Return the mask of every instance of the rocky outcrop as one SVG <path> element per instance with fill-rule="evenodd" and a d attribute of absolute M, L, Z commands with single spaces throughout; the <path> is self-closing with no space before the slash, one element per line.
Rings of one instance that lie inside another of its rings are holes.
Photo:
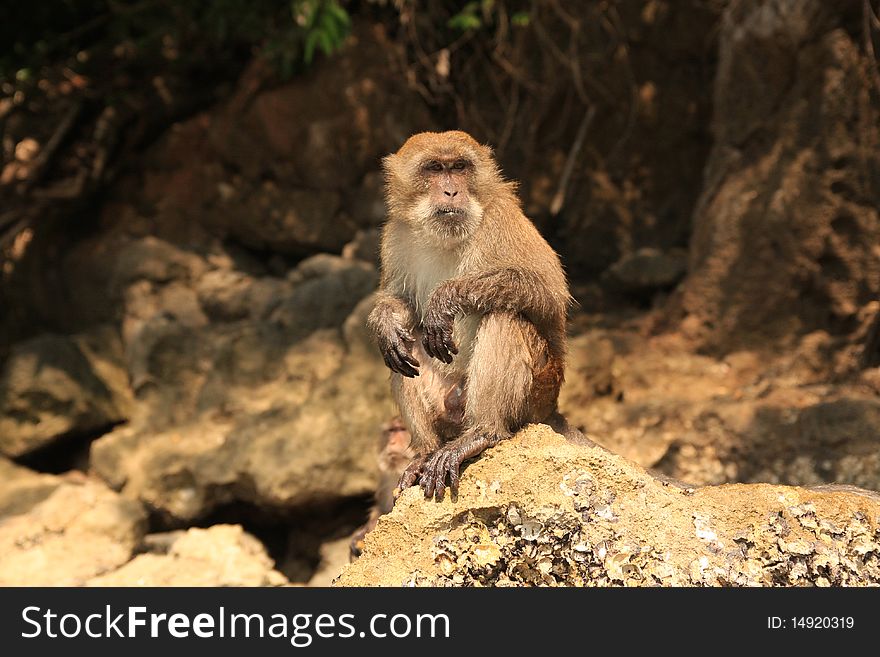
<path fill-rule="evenodd" d="M 86 586 L 277 586 L 287 584 L 287 579 L 275 569 L 273 562 L 260 542 L 237 525 L 215 525 L 205 529 L 194 528 L 168 536 L 146 537 L 146 547 L 155 551 L 139 555 L 115 571 L 90 579 Z"/>
<path fill-rule="evenodd" d="M 101 431 L 127 419 L 132 411 L 133 403 L 123 362 L 121 345 L 118 334 L 109 327 L 103 326 L 84 334 L 71 337 L 47 334 L 14 345 L 0 373 L 0 453 L 17 457 L 49 444 L 59 436 Z"/>
<path fill-rule="evenodd" d="M 27 468 L 19 466 L 0 455 L 0 518 L 24 513 L 47 498 L 61 485 L 62 481 L 59 477 L 35 472 Z"/>
<path fill-rule="evenodd" d="M 265 89 L 265 63 L 256 62 L 243 76 L 235 93 L 221 106 L 177 126 L 158 145 L 153 154 L 159 166 L 145 174 L 139 194 L 162 213 L 157 223 L 189 221 L 214 236 L 253 248 L 299 257 L 320 252 L 339 252 L 358 230 L 378 225 L 384 217 L 378 163 L 380 157 L 396 149 L 413 132 L 430 125 L 426 107 L 395 71 L 396 48 L 379 25 L 359 24 L 340 55 L 323 62 L 317 74 L 300 76 L 285 84 Z"/>
<path fill-rule="evenodd" d="M 146 514 L 139 503 L 118 495 L 99 482 L 74 474 L 61 478 L 50 477 L 17 471 L 13 473 L 19 481 L 15 486 L 20 492 L 29 489 L 32 503 L 37 497 L 45 497 L 29 508 L 20 502 L 17 507 L 5 506 L 10 515 L 0 518 L 0 586 L 79 586 L 92 578 L 116 569 L 131 559 L 146 530 Z M 7 482 L 3 494 L 8 494 Z M 54 490 L 48 490 L 54 483 Z"/>
<path fill-rule="evenodd" d="M 361 302 L 340 329 L 320 329 L 297 341 L 292 333 L 298 325 L 327 321 L 346 297 L 330 284 L 330 293 L 318 286 L 313 292 L 312 313 L 299 315 L 289 310 L 290 327 L 277 327 L 282 322 L 262 324 L 243 323 L 221 330 L 209 329 L 159 344 L 150 361 L 166 359 L 175 366 L 156 371 L 153 391 L 145 393 L 145 407 L 154 409 L 160 421 L 179 420 L 161 430 L 146 417 L 96 440 L 91 449 L 91 468 L 125 495 L 142 500 L 172 524 L 192 521 L 225 504 L 240 500 L 280 511 L 336 503 L 350 497 L 371 495 L 379 478 L 373 446 L 383 424 L 393 413 L 387 374 L 363 324 L 372 301 Z"/>
<path fill-rule="evenodd" d="M 880 489 L 880 403 L 880 368 L 865 370 L 860 378 L 827 383 L 828 372 L 847 364 L 847 351 L 833 348 L 833 340 L 825 331 L 807 335 L 793 351 L 769 357 L 758 351 L 741 350 L 719 359 L 693 352 L 693 344 L 679 334 L 647 337 L 642 324 L 594 316 L 597 326 L 585 330 L 571 339 L 565 384 L 560 397 L 560 408 L 569 421 L 605 447 L 646 467 L 654 467 L 667 475 L 699 485 L 735 482 L 761 482 L 811 486 L 826 483 L 845 483 L 875 490 Z"/>
<path fill-rule="evenodd" d="M 682 298 L 689 329 L 708 346 L 726 352 L 747 346 L 767 345 L 818 330 L 846 335 L 865 323 L 859 312 L 880 293 L 880 263 L 875 246 L 880 238 L 877 179 L 879 172 L 876 93 L 869 72 L 876 65 L 862 52 L 861 2 L 751 1 L 729 3 L 721 20 L 719 65 L 714 88 L 714 145 L 706 169 L 706 180 L 695 211 L 689 271 Z M 860 25 L 855 35 L 849 30 L 852 24 Z"/>
<path fill-rule="evenodd" d="M 260 542 L 237 525 L 215 525 L 208 528 L 147 535 L 147 515 L 142 505 L 113 492 L 101 483 L 74 472 L 61 476 L 39 474 L 0 458 L 0 586 L 271 586 L 287 584 L 287 578 L 274 569 L 274 563 Z"/>
<path fill-rule="evenodd" d="M 364 554 L 341 574 L 336 583 L 342 586 L 525 586 L 529 585 L 644 586 L 823 586 L 880 584 L 880 495 L 854 489 L 829 491 L 761 484 L 693 488 L 653 477 L 635 464 L 593 445 L 571 443 L 542 425 L 531 425 L 466 467 L 458 500 L 425 501 L 417 488 L 408 489 L 366 538 Z"/>

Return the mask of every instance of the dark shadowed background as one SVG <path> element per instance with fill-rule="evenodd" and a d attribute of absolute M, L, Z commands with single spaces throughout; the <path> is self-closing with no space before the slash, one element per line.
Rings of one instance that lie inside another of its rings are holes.
<path fill-rule="evenodd" d="M 689 483 L 762 482 L 809 485 L 836 482 L 880 490 L 880 142 L 877 3 L 864 0 L 348 1 L 53 0 L 2 5 L 0 30 L 0 519 L 0 583 L 327 584 L 347 560 L 350 534 L 364 522 L 376 484 L 383 427 L 394 415 L 384 366 L 363 325 L 378 278 L 376 244 L 384 216 L 379 159 L 418 130 L 463 129 L 494 148 L 506 176 L 519 181 L 523 207 L 564 261 L 577 304 L 570 317 L 570 358 L 560 408 L 573 424 L 616 453 Z"/>

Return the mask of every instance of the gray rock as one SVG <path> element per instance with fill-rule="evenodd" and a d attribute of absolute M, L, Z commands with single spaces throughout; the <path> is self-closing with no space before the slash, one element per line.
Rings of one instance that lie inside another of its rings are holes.
<path fill-rule="evenodd" d="M 316 330 L 300 341 L 284 340 L 285 332 L 248 325 L 231 325 L 222 333 L 208 333 L 180 348 L 182 353 L 193 349 L 196 355 L 191 361 L 176 360 L 177 370 L 159 375 L 177 378 L 177 383 L 161 377 L 154 395 L 145 399 L 156 411 L 99 439 L 92 444 L 91 467 L 113 487 L 148 504 L 173 525 L 192 521 L 229 502 L 244 501 L 275 509 L 294 509 L 319 504 L 335 504 L 346 498 L 373 493 L 379 476 L 373 449 L 380 427 L 393 413 L 387 372 L 363 324 L 373 301 L 362 301 L 339 329 Z M 339 266 L 338 260 L 316 260 L 299 271 L 306 279 L 299 287 L 321 278 L 308 278 L 317 270 Z M 213 365 L 200 370 L 185 371 L 201 358 L 213 358 Z M 154 416 L 177 419 L 158 428 L 151 423 Z"/>
<path fill-rule="evenodd" d="M 374 267 L 366 263 L 321 253 L 304 261 L 287 277 L 295 286 L 290 295 L 279 304 L 269 317 L 270 321 L 284 327 L 294 340 L 315 330 L 340 326 L 359 301 L 372 292 L 378 283 L 378 275 Z"/>
<path fill-rule="evenodd" d="M 257 187 L 228 202 L 221 202 L 209 215 L 208 221 L 229 235 L 251 248 L 270 249 L 275 252 L 303 255 L 320 251 L 339 251 L 356 229 L 355 223 L 341 211 L 341 195 L 333 190 L 293 189 L 282 188 L 272 182 L 265 182 Z"/>
<path fill-rule="evenodd" d="M 621 285 L 630 292 L 645 292 L 672 287 L 683 278 L 687 270 L 687 254 L 682 250 L 673 250 L 666 252 L 651 248 L 642 248 L 623 257 L 610 267 L 607 273 L 611 280 Z"/>
<path fill-rule="evenodd" d="M 344 246 L 342 253 L 343 257 L 351 259 L 361 260 L 372 264 L 378 268 L 379 263 L 381 236 L 381 230 L 377 228 L 357 231 L 353 240 Z"/>
<path fill-rule="evenodd" d="M 64 434 L 93 432 L 128 419 L 132 410 L 132 401 L 128 386 L 128 377 L 123 367 L 120 341 L 116 332 L 107 327 L 100 327 L 89 333 L 71 337 L 47 334 L 14 345 L 0 375 L 0 452 L 9 456 L 19 456 L 46 445 Z"/>

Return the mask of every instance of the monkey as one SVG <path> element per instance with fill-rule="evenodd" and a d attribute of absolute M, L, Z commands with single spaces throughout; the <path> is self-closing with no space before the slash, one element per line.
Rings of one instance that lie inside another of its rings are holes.
<path fill-rule="evenodd" d="M 567 308 L 572 300 L 560 259 L 522 210 L 515 182 L 504 179 L 491 149 L 460 131 L 416 133 L 397 152 L 382 158 L 387 216 L 382 231 L 380 250 L 381 275 L 377 301 L 367 320 L 391 375 L 391 390 L 411 439 L 415 456 L 400 476 L 398 492 L 419 483 L 426 499 L 442 500 L 448 485 L 453 498 L 457 497 L 461 464 L 509 437 L 527 423 L 544 422 L 557 415 L 557 400 L 564 377 Z"/>
<path fill-rule="evenodd" d="M 414 456 L 411 446 L 411 438 L 400 417 L 395 417 L 383 427 L 377 462 L 379 474 L 379 483 L 375 494 L 374 501 L 365 524 L 355 530 L 350 541 L 350 560 L 354 561 L 363 551 L 365 537 L 376 525 L 380 516 L 392 511 L 394 500 L 394 492 L 404 468 Z"/>

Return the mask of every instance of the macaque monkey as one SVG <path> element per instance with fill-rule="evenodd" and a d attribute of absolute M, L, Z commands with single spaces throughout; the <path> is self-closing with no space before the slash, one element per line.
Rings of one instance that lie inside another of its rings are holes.
<path fill-rule="evenodd" d="M 386 189 L 387 217 L 381 244 L 382 281 L 377 303 L 368 320 L 391 375 L 391 386 L 416 455 L 404 471 L 397 487 L 402 490 L 418 482 L 427 498 L 443 499 L 448 482 L 452 495 L 457 496 L 460 464 L 510 436 L 527 423 L 548 421 L 555 413 L 564 371 L 566 310 L 570 300 L 566 279 L 557 255 L 522 212 L 514 183 L 504 181 L 490 149 L 463 132 L 418 133 L 383 161 Z"/>

